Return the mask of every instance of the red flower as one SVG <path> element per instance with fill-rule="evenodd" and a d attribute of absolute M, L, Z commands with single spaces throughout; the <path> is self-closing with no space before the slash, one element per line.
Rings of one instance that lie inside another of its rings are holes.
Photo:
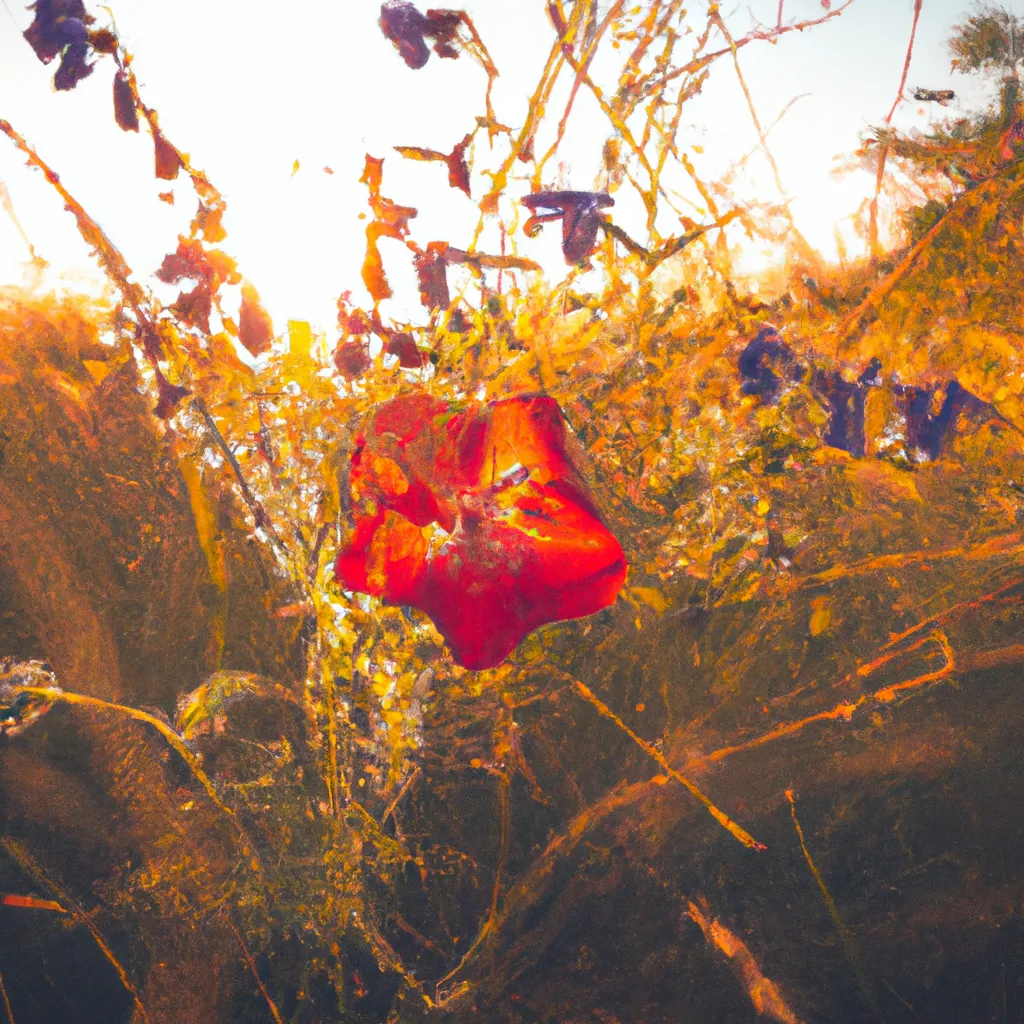
<path fill-rule="evenodd" d="M 527 634 L 547 623 L 590 615 L 614 602 L 628 568 L 620 544 L 604 525 L 567 453 L 565 424 L 556 401 L 542 396 L 519 397 L 480 404 L 452 405 L 423 394 L 394 398 L 379 407 L 353 452 L 350 485 L 356 520 L 354 535 L 337 560 L 336 575 L 343 587 L 423 609 L 446 639 L 458 663 L 479 670 L 499 664 Z"/>

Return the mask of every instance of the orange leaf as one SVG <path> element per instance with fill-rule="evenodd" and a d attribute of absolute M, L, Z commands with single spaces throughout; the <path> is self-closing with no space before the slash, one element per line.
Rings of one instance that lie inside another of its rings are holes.
<path fill-rule="evenodd" d="M 160 131 L 154 128 L 153 133 L 155 152 L 155 174 L 158 179 L 173 180 L 177 177 L 182 165 L 180 155 L 176 148 L 170 143 L 166 139 Z"/>
<path fill-rule="evenodd" d="M 0 899 L 0 904 L 8 906 L 30 909 L 38 909 L 47 910 L 63 914 L 67 912 L 61 904 L 54 901 L 34 897 L 11 894 L 5 894 Z"/>
<path fill-rule="evenodd" d="M 239 322 L 239 340 L 250 354 L 257 356 L 269 350 L 274 337 L 274 333 L 272 319 L 262 305 L 256 290 L 249 282 L 242 282 L 242 298 Z"/>

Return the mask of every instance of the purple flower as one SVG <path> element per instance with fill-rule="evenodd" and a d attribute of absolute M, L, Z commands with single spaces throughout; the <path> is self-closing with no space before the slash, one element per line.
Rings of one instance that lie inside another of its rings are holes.
<path fill-rule="evenodd" d="M 614 200 L 606 193 L 575 191 L 543 191 L 524 196 L 521 202 L 534 213 L 524 225 L 524 232 L 531 237 L 540 231 L 545 222 L 562 220 L 562 250 L 567 263 L 573 265 L 585 262 L 596 248 L 598 227 L 605 221 L 600 209 L 614 205 Z"/>
<path fill-rule="evenodd" d="M 424 14 L 406 0 L 387 0 L 382 5 L 379 23 L 384 35 L 395 45 L 403 59 L 410 68 L 418 70 L 426 64 L 430 56 L 427 38 L 434 40 L 434 50 L 440 57 L 457 58 L 460 53 L 457 46 L 459 25 L 463 22 L 463 12 L 441 9 L 429 10 Z"/>

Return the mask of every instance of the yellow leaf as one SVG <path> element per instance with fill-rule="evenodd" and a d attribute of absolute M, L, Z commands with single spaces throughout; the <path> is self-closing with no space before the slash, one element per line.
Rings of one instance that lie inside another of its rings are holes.
<path fill-rule="evenodd" d="M 208 563 L 212 579 L 219 591 L 224 592 L 227 586 L 226 573 L 220 551 L 216 543 L 216 533 L 215 516 L 203 483 L 201 467 L 193 457 L 186 456 L 181 459 L 180 467 L 188 492 L 199 543 Z"/>
<path fill-rule="evenodd" d="M 92 360 L 82 360 L 82 364 L 96 383 L 101 383 L 110 372 L 112 368 L 110 364 L 104 361 Z"/>
<path fill-rule="evenodd" d="M 307 359 L 311 358 L 311 350 L 313 339 L 312 329 L 308 322 L 289 320 L 288 325 L 290 352 L 291 356 Z"/>
<path fill-rule="evenodd" d="M 658 589 L 653 588 L 638 586 L 629 587 L 629 593 L 636 601 L 640 601 L 652 608 L 660 614 L 664 612 L 668 606 L 668 602 Z"/>
<path fill-rule="evenodd" d="M 829 629 L 832 619 L 832 613 L 831 609 L 832 601 L 832 596 L 820 596 L 811 599 L 811 614 L 809 624 L 810 636 L 817 637 Z"/>

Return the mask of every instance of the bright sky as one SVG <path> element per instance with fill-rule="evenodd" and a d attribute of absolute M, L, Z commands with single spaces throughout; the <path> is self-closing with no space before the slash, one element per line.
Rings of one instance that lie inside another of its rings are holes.
<path fill-rule="evenodd" d="M 421 71 L 409 70 L 379 30 L 377 0 L 293 0 L 287 5 L 219 3 L 202 0 L 121 0 L 114 9 L 118 30 L 133 55 L 143 99 L 159 112 L 165 132 L 221 190 L 228 202 L 226 249 L 257 287 L 280 330 L 289 317 L 333 329 L 336 297 L 345 288 L 365 302 L 359 270 L 364 252 L 365 187 L 358 183 L 365 153 L 386 157 L 383 194 L 421 211 L 412 224 L 416 240 L 468 245 L 478 215 L 475 205 L 447 187 L 444 166 L 403 160 L 390 147 L 407 144 L 449 151 L 483 110 L 484 72 L 465 57 L 455 61 L 433 57 Z M 854 0 L 848 11 L 823 26 L 744 48 L 739 59 L 763 124 L 768 126 L 792 98 L 805 93 L 768 137 L 799 228 L 826 257 L 835 258 L 835 225 L 852 214 L 874 183 L 865 173 L 837 182 L 829 174 L 835 156 L 856 148 L 861 130 L 881 123 L 896 97 L 912 19 L 913 0 Z M 146 133 L 121 133 L 112 118 L 110 58 L 72 93 L 54 93 L 51 84 L 54 65 L 42 66 L 20 34 L 32 19 L 19 0 L 0 0 L 0 114 L 29 140 L 124 253 L 144 282 L 186 229 L 195 206 L 184 174 L 175 189 L 182 201 L 172 208 L 156 198 L 169 185 L 153 178 L 152 144 Z M 501 73 L 493 97 L 498 121 L 519 127 L 553 38 L 542 0 L 468 0 L 465 4 Z M 23 227 L 39 252 L 66 283 L 101 279 L 57 195 L 0 136 L 0 173 Z M 678 134 L 702 176 L 711 179 L 758 142 L 730 60 L 722 59 Z M 959 100 L 945 111 L 904 102 L 893 123 L 899 128 L 926 127 L 929 117 L 971 107 L 981 96 L 978 81 L 951 75 L 943 39 L 967 6 L 962 0 L 924 0 L 907 88 L 956 88 Z M 584 89 L 571 118 L 560 170 L 554 160 L 548 169 L 563 187 L 593 188 L 608 128 Z M 0 208 L 0 285 L 24 283 L 28 250 L 14 226 Z M 397 296 L 393 313 L 419 319 L 411 268 L 400 246 L 381 246 Z M 753 17 L 773 25 L 778 0 L 720 5 L 735 36 L 746 33 Z M 516 238 L 520 253 L 539 260 L 555 274 L 564 272 L 556 226 L 535 239 Z M 774 201 L 778 194 L 765 162 L 751 161 L 751 194 Z M 785 0 L 784 21 L 822 15 L 820 0 Z M 637 208 L 622 189 L 613 215 L 627 230 L 639 231 Z M 856 246 L 848 222 L 842 232 Z M 562 106 L 551 103 L 556 122 Z"/>

